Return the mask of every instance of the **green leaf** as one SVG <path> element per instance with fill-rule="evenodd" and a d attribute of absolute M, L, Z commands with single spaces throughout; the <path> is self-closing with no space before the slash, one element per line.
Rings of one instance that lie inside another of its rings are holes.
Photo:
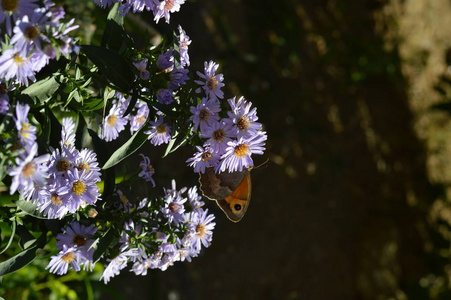
<path fill-rule="evenodd" d="M 108 80 L 124 92 L 127 93 L 133 88 L 136 75 L 135 74 L 136 68 L 128 61 L 115 51 L 108 49 L 90 45 L 83 45 L 81 48 L 88 58 L 95 64 Z"/>
<path fill-rule="evenodd" d="M 79 111 L 94 111 L 103 108 L 104 104 L 104 99 L 100 98 L 89 98 L 87 99 L 82 99 L 82 102 L 75 101 L 71 101 L 69 105 L 72 108 Z"/>
<path fill-rule="evenodd" d="M 107 20 L 111 20 L 115 21 L 118 25 L 123 26 L 124 21 L 124 17 L 123 17 L 118 13 L 118 9 L 120 5 L 120 3 L 115 3 L 111 9 L 107 17 Z"/>
<path fill-rule="evenodd" d="M 170 142 L 169 142 L 164 155 L 163 154 L 163 158 L 167 156 L 169 153 L 173 152 L 172 148 L 173 148 L 177 139 L 178 133 L 179 132 L 175 132 L 174 137 L 173 135 Z"/>
<path fill-rule="evenodd" d="M 115 237 L 115 233 L 113 229 L 111 228 L 101 237 L 94 241 L 90 248 L 94 247 L 95 248 L 96 246 L 96 250 L 94 252 L 93 257 L 93 261 L 96 262 L 105 252 L 110 246 Z"/>
<path fill-rule="evenodd" d="M 148 135 L 144 133 L 146 127 L 147 121 L 141 128 L 141 129 L 134 134 L 129 140 L 113 153 L 106 163 L 103 165 L 102 169 L 106 169 L 110 168 L 114 166 L 132 154 L 142 146 L 146 142 Z"/>
<path fill-rule="evenodd" d="M 36 243 L 36 245 L 23 251 L 19 253 L 13 257 L 1 263 L 0 264 L 0 277 L 5 275 L 16 271 L 25 266 L 31 262 L 36 258 L 36 250 L 43 247 L 45 245 L 46 237 L 46 233 L 43 233 L 39 238 Z"/>
<path fill-rule="evenodd" d="M 88 137 L 87 124 L 84 117 L 82 113 L 79 113 L 78 118 L 78 123 L 76 133 L 76 138 L 75 145 L 77 149 L 81 149 L 87 147 L 87 145 L 86 141 Z"/>
<path fill-rule="evenodd" d="M 1 254 L 5 252 L 10 246 L 14 238 L 16 230 L 16 223 L 14 220 L 11 225 L 12 225 L 11 228 L 11 235 L 6 246 L 5 247 L 0 253 Z"/>
<path fill-rule="evenodd" d="M 39 219 L 49 219 L 43 215 L 43 214 L 36 210 L 37 204 L 33 204 L 32 202 L 24 200 L 19 200 L 15 202 L 16 206 L 26 213 L 26 214 L 30 215 Z"/>
<path fill-rule="evenodd" d="M 17 226 L 17 231 L 20 237 L 20 239 L 19 243 L 22 248 L 22 249 L 26 249 L 30 247 L 34 242 L 35 244 L 36 239 L 26 228 L 26 227 L 22 225 L 18 225 L 20 226 Z"/>
<path fill-rule="evenodd" d="M 133 94 L 131 100 L 125 112 L 124 111 L 123 117 L 127 116 L 135 106 L 137 101 L 138 101 L 138 93 L 135 89 L 133 92 Z"/>
<path fill-rule="evenodd" d="M 22 94 L 27 95 L 33 100 L 34 104 L 38 104 L 43 103 L 51 99 L 59 88 L 61 84 L 57 80 L 55 76 L 50 76 L 31 85 L 27 88 L 22 91 Z"/>

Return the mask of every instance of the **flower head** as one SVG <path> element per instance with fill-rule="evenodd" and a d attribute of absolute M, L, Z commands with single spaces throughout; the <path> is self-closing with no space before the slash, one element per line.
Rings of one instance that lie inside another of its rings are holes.
<path fill-rule="evenodd" d="M 194 126 L 195 131 L 199 126 L 201 131 L 204 131 L 210 126 L 219 120 L 218 112 L 221 110 L 218 100 L 213 99 L 202 98 L 201 103 L 196 106 L 197 107 L 191 106 L 189 111 L 193 114 L 190 118 L 193 122 Z"/>
<path fill-rule="evenodd" d="M 168 143 L 171 139 L 171 127 L 164 123 L 163 124 L 163 119 L 160 115 L 159 119 L 154 122 L 150 120 L 150 130 L 146 131 L 145 133 L 149 135 L 147 139 L 150 139 L 152 144 L 156 146 L 160 145 L 164 143 Z"/>
<path fill-rule="evenodd" d="M 141 161 L 139 165 L 142 170 L 138 175 L 140 177 L 147 181 L 152 183 L 153 187 L 155 187 L 155 182 L 153 178 L 152 177 L 155 172 L 155 171 L 154 167 L 150 164 L 150 160 L 149 157 L 145 156 L 142 154 L 139 155 L 142 156 L 143 160 L 144 161 Z"/>
<path fill-rule="evenodd" d="M 233 140 L 229 142 L 225 154 L 221 156 L 222 161 L 216 168 L 216 170 L 220 170 L 222 172 L 226 170 L 230 172 L 241 171 L 245 168 L 249 168 L 253 166 L 253 161 L 251 157 L 252 154 L 263 154 L 265 142 L 267 138 L 266 133 L 263 132 L 252 137 L 247 139 L 242 137 L 235 141 Z"/>
<path fill-rule="evenodd" d="M 195 153 L 193 157 L 189 158 L 186 162 L 188 163 L 188 165 L 194 168 L 194 172 L 199 173 L 205 173 L 205 169 L 209 167 L 216 167 L 218 164 L 220 158 L 219 154 L 213 151 L 210 147 L 206 147 L 205 149 L 199 146 L 196 146 L 196 149 L 199 151 Z"/>
<path fill-rule="evenodd" d="M 124 130 L 126 124 L 128 120 L 123 115 L 125 111 L 119 103 L 115 103 L 111 108 L 109 114 L 105 118 L 102 125 L 102 130 L 100 136 L 103 139 L 108 142 L 113 140 L 117 138 L 122 130 Z"/>
<path fill-rule="evenodd" d="M 232 121 L 234 125 L 235 130 L 238 137 L 244 137 L 248 138 L 253 136 L 257 134 L 257 132 L 262 130 L 262 124 L 257 122 L 258 119 L 256 111 L 256 108 L 251 109 L 252 103 L 245 100 L 244 97 L 240 97 L 237 102 L 235 97 L 227 100 L 232 110 L 228 112 L 229 117 Z"/>
<path fill-rule="evenodd" d="M 195 91 L 198 93 L 200 93 L 202 87 L 209 99 L 214 99 L 223 98 L 223 91 L 220 89 L 225 85 L 222 82 L 224 79 L 222 74 L 216 74 L 217 68 L 218 70 L 219 65 L 212 61 L 204 63 L 204 72 L 203 74 L 197 71 L 198 76 L 205 81 L 199 80 L 194 80 L 198 84 L 202 86 Z"/>

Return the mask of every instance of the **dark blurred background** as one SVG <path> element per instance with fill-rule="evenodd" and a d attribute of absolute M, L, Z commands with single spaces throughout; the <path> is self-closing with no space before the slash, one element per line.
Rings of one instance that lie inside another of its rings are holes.
<path fill-rule="evenodd" d="M 257 165 L 269 159 L 268 163 L 252 171 L 252 202 L 244 219 L 236 225 L 230 222 L 214 204 L 208 201 L 207 206 L 217 214 L 212 245 L 190 263 L 177 263 L 165 272 L 155 271 L 145 277 L 123 274 L 113 279 L 103 299 L 429 299 L 451 299 L 450 233 L 451 213 L 449 206 L 451 131 L 449 111 L 450 88 L 451 0 L 320 0 L 316 1 L 198 0 L 185 3 L 179 12 L 171 16 L 171 31 L 180 23 L 193 41 L 190 47 L 191 70 L 202 70 L 204 61 L 213 60 L 220 63 L 226 86 L 225 97 L 244 96 L 258 108 L 258 115 L 268 134 L 266 155 L 253 157 Z M 195 184 L 198 177 L 179 162 L 191 155 L 189 150 L 175 159 L 181 171 L 177 174 L 160 175 Z M 155 28 L 162 32 L 169 29 L 164 23 Z"/>

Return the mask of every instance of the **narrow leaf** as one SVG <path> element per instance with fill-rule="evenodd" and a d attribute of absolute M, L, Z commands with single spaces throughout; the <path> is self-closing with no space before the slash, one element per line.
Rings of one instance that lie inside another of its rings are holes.
<path fill-rule="evenodd" d="M 129 140 L 113 153 L 106 163 L 103 165 L 102 169 L 106 169 L 110 168 L 114 166 L 132 154 L 142 146 L 146 141 L 149 136 L 143 132 L 146 130 L 146 122 Z"/>
<path fill-rule="evenodd" d="M 111 227 L 105 234 L 105 235 L 98 239 L 94 242 L 93 247 L 97 246 L 96 250 L 94 252 L 93 257 L 93 261 L 96 262 L 105 252 L 108 248 L 115 237 L 115 235 L 114 231 Z"/>
<path fill-rule="evenodd" d="M 27 265 L 31 262 L 37 257 L 35 253 L 37 249 L 41 248 L 45 245 L 46 237 L 46 233 L 43 233 L 39 238 L 36 245 L 19 253 L 13 257 L 5 261 L 0 263 L 0 277 L 10 273 L 14 272 Z"/>
<path fill-rule="evenodd" d="M 27 88 L 22 91 L 22 94 L 28 95 L 32 99 L 35 104 L 40 104 L 50 100 L 59 88 L 61 84 L 56 80 L 54 76 L 50 76 L 31 85 Z"/>
<path fill-rule="evenodd" d="M 12 225 L 11 230 L 11 235 L 6 246 L 5 247 L 0 253 L 1 254 L 5 252 L 10 246 L 14 238 L 16 230 L 16 223 L 14 220 L 11 225 Z"/>
<path fill-rule="evenodd" d="M 15 202 L 16 206 L 26 213 L 26 214 L 30 215 L 39 219 L 49 219 L 43 215 L 43 214 L 36 210 L 37 206 L 37 204 L 33 204 L 32 202 L 24 200 L 19 200 Z"/>

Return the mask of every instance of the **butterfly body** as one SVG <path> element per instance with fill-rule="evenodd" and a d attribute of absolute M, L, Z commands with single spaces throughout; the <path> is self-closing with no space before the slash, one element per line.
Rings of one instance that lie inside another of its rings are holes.
<path fill-rule="evenodd" d="M 200 188 L 204 196 L 211 200 L 215 200 L 220 208 L 224 211 L 226 215 L 231 221 L 236 222 L 240 221 L 244 215 L 250 202 L 251 190 L 251 186 L 250 171 L 247 169 L 242 170 L 244 171 L 215 173 L 213 168 L 207 168 L 203 174 L 201 173 L 199 178 Z"/>

